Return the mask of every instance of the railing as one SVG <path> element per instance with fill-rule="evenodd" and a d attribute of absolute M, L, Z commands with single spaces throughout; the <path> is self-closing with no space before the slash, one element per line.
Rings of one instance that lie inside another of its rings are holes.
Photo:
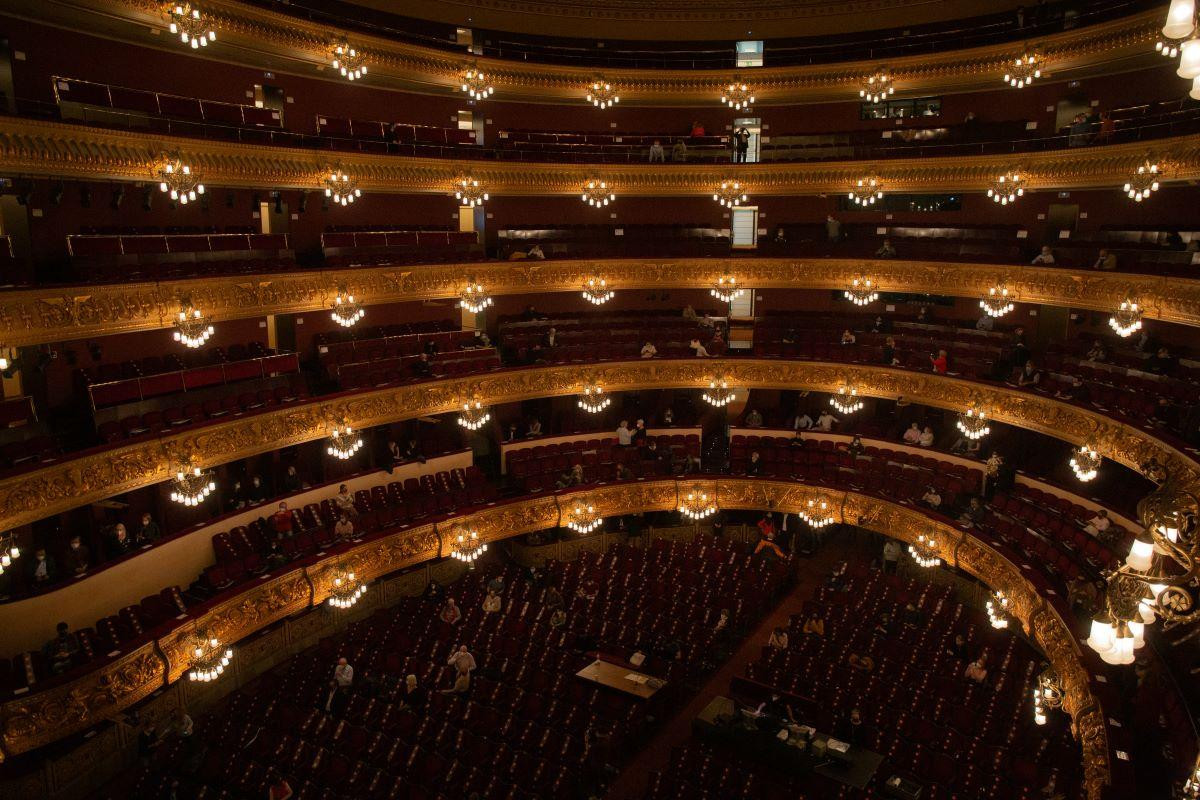
<path fill-rule="evenodd" d="M 173 394 L 186 392 L 208 387 L 247 380 L 261 379 L 275 375 L 299 372 L 299 359 L 296 353 L 286 353 L 125 379 L 90 384 L 88 390 L 93 410 Z"/>
<path fill-rule="evenodd" d="M 241 252 L 257 250 L 290 250 L 288 234 L 170 234 L 67 234 L 68 253 L 73 256 L 167 254 L 218 252 Z"/>
<path fill-rule="evenodd" d="M 75 103 L 106 108 L 117 111 L 129 111 L 131 106 L 149 114 L 183 116 L 194 110 L 202 120 L 249 126 L 283 127 L 282 111 L 240 104 L 235 104 L 146 90 L 135 89 L 53 75 L 52 82 L 55 97 L 58 103 Z M 121 109 L 120 103 L 129 104 Z M 210 121 L 210 115 L 218 118 Z"/>

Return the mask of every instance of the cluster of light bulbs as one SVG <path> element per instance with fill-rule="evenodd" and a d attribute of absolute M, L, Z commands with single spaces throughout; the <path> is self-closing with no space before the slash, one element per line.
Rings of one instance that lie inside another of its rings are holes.
<path fill-rule="evenodd" d="M 715 501 L 711 500 L 706 492 L 695 490 L 690 492 L 681 500 L 678 509 L 682 515 L 696 521 L 702 520 L 715 514 L 718 509 Z"/>
<path fill-rule="evenodd" d="M 1007 173 L 998 176 L 987 190 L 987 196 L 996 203 L 1005 206 L 1014 202 L 1019 197 L 1023 196 L 1024 190 L 1019 173 Z"/>
<path fill-rule="evenodd" d="M 451 539 L 451 557 L 470 565 L 485 553 L 488 545 L 479 540 L 478 532 L 473 529 L 461 530 Z"/>
<path fill-rule="evenodd" d="M 328 169 L 323 177 L 322 182 L 325 196 L 331 199 L 335 205 L 340 205 L 344 207 L 355 202 L 362 194 L 358 186 L 358 181 L 339 167 Z"/>
<path fill-rule="evenodd" d="M 13 562 L 20 557 L 21 553 L 20 549 L 17 543 L 15 533 L 10 532 L 4 536 L 0 537 L 0 574 L 4 573 L 5 569 L 10 568 Z"/>
<path fill-rule="evenodd" d="M 743 294 L 745 290 L 737 285 L 737 278 L 730 276 L 720 276 L 710 290 L 710 295 L 724 303 L 729 303 Z"/>
<path fill-rule="evenodd" d="M 475 431 L 487 424 L 491 417 L 490 410 L 484 407 L 479 400 L 463 402 L 462 410 L 457 419 L 459 425 L 469 431 Z"/>
<path fill-rule="evenodd" d="M 215 331 L 214 327 L 206 321 L 199 309 L 189 305 L 185 306 L 178 314 L 176 322 L 176 329 L 173 334 L 174 341 L 182 344 L 191 349 L 196 349 L 203 346 L 211 337 Z"/>
<path fill-rule="evenodd" d="M 739 206 L 748 200 L 748 194 L 744 192 L 739 181 L 735 180 L 724 180 L 713 195 L 713 200 L 717 202 L 723 207 L 732 208 Z"/>
<path fill-rule="evenodd" d="M 1010 296 L 1009 290 L 1003 286 L 990 287 L 986 296 L 981 299 L 979 305 L 986 315 L 996 318 L 1003 317 L 1015 308 Z"/>
<path fill-rule="evenodd" d="M 592 532 L 601 526 L 604 518 L 596 514 L 594 506 L 580 502 L 575 504 L 566 523 L 566 527 L 578 533 L 585 534 Z"/>
<path fill-rule="evenodd" d="M 331 317 L 337 324 L 348 328 L 353 326 L 365 316 L 365 309 L 361 303 L 355 300 L 355 295 L 339 292 L 334 301 L 331 312 Z"/>
<path fill-rule="evenodd" d="M 474 208 L 481 206 L 489 199 L 489 195 L 482 186 L 479 180 L 469 177 L 465 177 L 456 182 L 455 198 L 465 207 Z"/>
<path fill-rule="evenodd" d="M 875 104 L 880 102 L 895 93 L 895 87 L 886 71 L 881 69 L 880 71 L 865 78 L 862 86 L 859 91 L 859 97 L 869 103 Z"/>
<path fill-rule="evenodd" d="M 592 83 L 586 95 L 586 101 L 591 103 L 595 107 L 602 110 L 610 108 L 621 100 L 612 83 L 605 81 L 602 77 L 598 77 Z"/>
<path fill-rule="evenodd" d="M 493 305 L 493 300 L 481 284 L 469 282 L 460 294 L 459 306 L 470 313 L 476 314 Z"/>
<path fill-rule="evenodd" d="M 605 207 L 617 198 L 611 190 L 606 181 L 599 179 L 590 179 L 585 182 L 581 195 L 582 202 L 593 207 Z"/>
<path fill-rule="evenodd" d="M 167 15 L 168 19 L 168 28 L 171 34 L 179 36 L 181 42 L 195 50 L 207 46 L 209 42 L 215 41 L 216 36 L 215 32 L 204 19 L 200 10 L 189 3 L 179 3 L 170 7 Z"/>
<path fill-rule="evenodd" d="M 348 571 L 344 576 L 339 574 L 334 577 L 331 593 L 325 602 L 331 607 L 343 610 L 353 607 L 367 591 L 367 581 L 358 581 L 355 571 Z"/>
<path fill-rule="evenodd" d="M 214 637 L 209 637 L 204 643 L 196 645 L 193 649 L 194 664 L 189 671 L 189 680 L 197 682 L 211 682 L 220 677 L 232 660 L 233 652 L 231 648 L 220 649 L 220 641 Z"/>
<path fill-rule="evenodd" d="M 1196 0 L 1172 0 L 1168 9 L 1166 21 L 1162 29 L 1162 37 L 1156 43 L 1156 51 L 1167 57 L 1180 59 L 1176 75 L 1193 82 L 1189 94 L 1192 99 L 1200 99 L 1200 21 L 1198 21 Z"/>
<path fill-rule="evenodd" d="M 196 200 L 199 195 L 203 195 L 206 190 L 198 174 L 194 173 L 190 165 L 182 162 L 178 157 L 167 156 L 161 160 L 156 173 L 158 178 L 160 191 L 169 195 L 170 199 L 184 205 Z"/>
<path fill-rule="evenodd" d="M 943 562 L 937 554 L 937 544 L 933 537 L 920 534 L 916 543 L 909 546 L 910 554 L 917 565 L 924 568 L 933 568 L 938 566 Z"/>
<path fill-rule="evenodd" d="M 364 439 L 349 426 L 340 427 L 334 427 L 330 436 L 330 442 L 326 449 L 328 454 L 341 460 L 347 460 L 353 457 L 364 445 Z"/>
<path fill-rule="evenodd" d="M 1036 79 L 1041 78 L 1040 58 L 1039 54 L 1033 51 L 1028 51 L 1015 58 L 1004 75 L 1004 82 L 1014 88 L 1023 88 L 1029 85 Z"/>
<path fill-rule="evenodd" d="M 879 296 L 877 288 L 871 279 L 865 276 L 853 279 L 850 286 L 844 293 L 845 298 L 860 308 L 876 301 Z"/>
<path fill-rule="evenodd" d="M 848 199 L 861 206 L 873 205 L 876 201 L 883 198 L 884 193 L 879 186 L 879 180 L 874 177 L 866 177 L 858 180 L 855 185 L 848 193 Z"/>
<path fill-rule="evenodd" d="M 1089 482 L 1097 477 L 1099 468 L 1102 462 L 1102 456 L 1089 445 L 1085 444 L 1080 446 L 1070 460 L 1070 465 L 1077 479 L 1083 482 Z"/>
<path fill-rule="evenodd" d="M 361 79 L 368 71 L 364 54 L 360 51 L 343 42 L 334 45 L 332 49 L 332 55 L 331 66 L 350 81 Z"/>
<path fill-rule="evenodd" d="M 1140 203 L 1160 188 L 1160 169 L 1158 164 L 1148 160 L 1139 166 L 1129 181 L 1124 184 L 1123 190 L 1129 198 Z"/>
<path fill-rule="evenodd" d="M 721 102 L 735 111 L 740 111 L 749 109 L 757 99 L 748 84 L 735 79 L 735 81 L 727 85 L 721 96 Z"/>
<path fill-rule="evenodd" d="M 481 101 L 492 95 L 495 90 L 488 76 L 476 67 L 472 66 L 463 70 L 460 85 L 461 91 L 467 94 L 472 100 Z"/>
<path fill-rule="evenodd" d="M 722 377 L 716 377 L 710 381 L 708 389 L 702 394 L 702 398 L 711 405 L 718 408 L 726 406 L 734 400 L 735 392 L 729 386 L 727 380 Z"/>
<path fill-rule="evenodd" d="M 577 404 L 579 408 L 589 413 L 599 413 L 607 408 L 611 405 L 612 401 L 611 397 L 606 394 L 601 386 L 597 384 L 588 384 L 583 387 L 583 390 L 578 399 Z"/>
<path fill-rule="evenodd" d="M 1130 299 L 1126 299 L 1119 305 L 1117 310 L 1109 319 L 1109 325 L 1116 334 L 1123 338 L 1127 338 L 1143 327 L 1143 312 L 1138 304 Z"/>
<path fill-rule="evenodd" d="M 852 414 L 860 410 L 864 407 L 864 403 L 859 396 L 857 388 L 852 386 L 840 386 L 836 393 L 832 394 L 829 401 L 831 406 L 840 413 L 846 415 Z"/>
<path fill-rule="evenodd" d="M 606 280 L 600 277 L 590 277 L 583 285 L 581 294 L 585 300 L 594 305 L 602 305 L 615 296 L 615 292 L 608 287 Z"/>
<path fill-rule="evenodd" d="M 959 415 L 956 426 L 963 436 L 970 440 L 978 440 L 991 433 L 986 414 L 983 410 L 972 407 Z"/>
<path fill-rule="evenodd" d="M 809 499 L 798 514 L 800 518 L 813 528 L 817 529 L 825 527 L 834 523 L 835 519 L 827 501 L 823 499 L 819 500 Z"/>
<path fill-rule="evenodd" d="M 996 629 L 1006 629 L 1009 624 L 1008 612 L 1009 600 L 1007 596 L 1000 590 L 996 590 L 991 598 L 987 601 L 986 608 L 989 621 L 992 627 Z"/>
<path fill-rule="evenodd" d="M 210 473 L 204 471 L 199 467 L 192 467 L 177 472 L 172 482 L 173 489 L 170 495 L 172 501 L 188 507 L 194 507 L 199 505 L 215 491 L 216 485 Z"/>

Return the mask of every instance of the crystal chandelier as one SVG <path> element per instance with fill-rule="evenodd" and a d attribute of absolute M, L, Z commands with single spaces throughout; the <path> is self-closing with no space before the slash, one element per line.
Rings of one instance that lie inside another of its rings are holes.
<path fill-rule="evenodd" d="M 587 534 L 599 528 L 603 523 L 603 517 L 597 513 L 594 506 L 582 500 L 577 500 L 569 509 L 565 526 L 569 529 L 581 534 Z"/>
<path fill-rule="evenodd" d="M 451 557 L 468 564 L 473 564 L 487 549 L 487 544 L 479 540 L 478 532 L 469 528 L 459 528 L 450 541 Z"/>
<path fill-rule="evenodd" d="M 1022 197 L 1024 193 L 1024 187 L 1019 173 L 1013 172 L 1000 175 L 992 181 L 987 191 L 987 195 L 995 203 L 1005 206 L 1014 202 L 1018 197 Z"/>
<path fill-rule="evenodd" d="M 601 76 L 597 76 L 590 85 L 585 99 L 598 109 L 608 109 L 621 100 L 614 87 Z"/>
<path fill-rule="evenodd" d="M 1011 300 L 1009 290 L 1003 285 L 989 287 L 988 293 L 979 302 L 981 309 L 989 316 L 996 318 L 1004 316 L 1014 309 L 1014 305 Z"/>
<path fill-rule="evenodd" d="M 3 574 L 6 569 L 10 568 L 13 562 L 20 557 L 21 553 L 16 540 L 16 534 L 13 532 L 9 532 L 0 536 L 0 574 Z"/>
<path fill-rule="evenodd" d="M 734 81 L 725 87 L 721 97 L 721 102 L 736 111 L 748 110 L 756 99 L 749 86 L 735 77 Z"/>
<path fill-rule="evenodd" d="M 1144 163 L 1140 165 L 1123 187 L 1124 191 L 1130 199 L 1141 202 L 1159 189 L 1160 168 L 1158 164 L 1147 159 Z"/>
<path fill-rule="evenodd" d="M 493 300 L 482 285 L 474 282 L 469 282 L 460 293 L 459 307 L 469 312 L 477 314 L 493 304 Z"/>
<path fill-rule="evenodd" d="M 702 398 L 711 405 L 718 408 L 726 406 L 734 399 L 735 391 L 729 387 L 726 379 L 722 376 L 717 376 L 710 381 L 708 389 L 702 394 Z"/>
<path fill-rule="evenodd" d="M 996 590 L 986 604 L 987 613 L 991 626 L 996 629 L 1004 629 L 1008 627 L 1009 623 L 1008 612 L 1009 614 L 1009 600 L 1005 594 L 1000 590 Z"/>
<path fill-rule="evenodd" d="M 1161 32 L 1163 36 L 1156 42 L 1156 51 L 1169 58 L 1179 56 L 1180 60 L 1176 75 L 1194 82 L 1189 96 L 1195 99 L 1200 98 L 1200 18 L 1195 0 L 1172 0 L 1167 13 L 1167 18 Z"/>
<path fill-rule="evenodd" d="M 710 291 L 711 296 L 723 303 L 729 303 L 743 294 L 745 290 L 737 285 L 737 279 L 732 276 L 720 276 L 713 285 Z"/>
<path fill-rule="evenodd" d="M 881 102 L 894 93 L 895 89 L 890 76 L 883 68 L 875 73 L 863 79 L 863 84 L 859 91 L 859 97 L 869 103 L 875 104 Z"/>
<path fill-rule="evenodd" d="M 1109 319 L 1110 326 L 1117 335 L 1123 338 L 1127 338 L 1142 328 L 1143 324 L 1143 313 L 1138 304 L 1127 298 L 1121 303 L 1116 311 Z"/>
<path fill-rule="evenodd" d="M 462 206 L 473 208 L 481 206 L 489 199 L 489 195 L 483 188 L 478 180 L 470 177 L 465 177 L 456 181 L 455 197 Z"/>
<path fill-rule="evenodd" d="M 192 662 L 188 674 L 190 680 L 198 682 L 212 682 L 221 676 L 231 661 L 234 653 L 231 648 L 222 646 L 220 640 L 213 635 L 207 636 L 197 636 L 192 652 Z"/>
<path fill-rule="evenodd" d="M 832 394 L 829 401 L 831 406 L 840 413 L 846 415 L 852 414 L 862 409 L 864 405 L 858 394 L 857 388 L 852 386 L 840 386 L 836 393 Z"/>
<path fill-rule="evenodd" d="M 322 179 L 322 184 L 325 196 L 332 199 L 334 203 L 344 207 L 352 203 L 361 196 L 361 191 L 358 187 L 358 181 L 345 172 L 338 166 L 327 169 Z"/>
<path fill-rule="evenodd" d="M 366 75 L 368 70 L 365 61 L 364 54 L 343 41 L 332 46 L 331 64 L 334 69 L 339 71 L 341 75 L 351 81 L 357 80 Z"/>
<path fill-rule="evenodd" d="M 162 156 L 155 170 L 155 174 L 161 192 L 168 194 L 172 201 L 178 201 L 182 206 L 196 200 L 197 196 L 205 194 L 205 186 L 201 182 L 198 174 L 193 171 L 190 165 L 183 163 L 179 156 Z"/>
<path fill-rule="evenodd" d="M 739 206 L 748 199 L 748 195 L 742 191 L 742 188 L 739 181 L 734 180 L 724 180 L 713 195 L 713 200 L 717 202 L 724 207 L 731 208 Z"/>
<path fill-rule="evenodd" d="M 1047 720 L 1046 709 L 1056 710 L 1061 708 L 1065 695 L 1063 688 L 1056 672 L 1048 667 L 1039 674 L 1036 683 L 1032 690 L 1034 722 L 1038 725 L 1045 725 Z"/>
<path fill-rule="evenodd" d="M 334 575 L 329 596 L 325 602 L 331 607 L 342 610 L 348 609 L 355 605 L 366 592 L 367 588 L 367 581 L 359 579 L 354 570 L 338 569 Z"/>
<path fill-rule="evenodd" d="M 1040 61 L 1042 57 L 1035 51 L 1028 50 L 1013 60 L 1004 76 L 1004 82 L 1014 88 L 1023 88 L 1033 82 L 1033 80 L 1041 77 Z"/>
<path fill-rule="evenodd" d="M 697 521 L 710 517 L 717 512 L 718 508 L 714 498 L 710 498 L 707 493 L 697 488 L 690 491 L 680 499 L 678 510 L 684 516 L 692 520 Z"/>
<path fill-rule="evenodd" d="M 833 514 L 827 501 L 823 499 L 819 500 L 809 499 L 802 510 L 797 515 L 810 526 L 817 529 L 825 527 L 835 522 Z"/>
<path fill-rule="evenodd" d="M 1094 449 L 1085 443 L 1076 450 L 1069 463 L 1077 479 L 1083 482 L 1089 482 L 1097 477 L 1099 468 L 1102 463 L 1102 456 Z"/>
<path fill-rule="evenodd" d="M 465 402 L 457 419 L 459 425 L 469 431 L 475 431 L 483 427 L 490 419 L 490 410 L 482 405 L 479 400 Z"/>
<path fill-rule="evenodd" d="M 857 306 L 865 306 L 877 300 L 879 296 L 876 285 L 865 275 L 852 280 L 850 287 L 844 291 L 845 298 Z"/>
<path fill-rule="evenodd" d="M 215 489 L 216 485 L 211 472 L 203 470 L 199 467 L 193 465 L 189 459 L 181 467 L 172 480 L 170 498 L 173 501 L 189 507 L 199 506 Z"/>
<path fill-rule="evenodd" d="M 597 276 L 588 277 L 582 288 L 582 298 L 594 305 L 602 305 L 615 296 L 615 292 L 608 287 L 605 279 Z"/>
<path fill-rule="evenodd" d="M 353 457 L 364 445 L 364 440 L 349 424 L 339 427 L 335 426 L 330 435 L 330 442 L 327 448 L 327 453 L 341 460 L 347 460 Z"/>
<path fill-rule="evenodd" d="M 978 440 L 991 433 L 986 414 L 983 410 L 976 407 L 972 407 L 959 414 L 956 426 L 963 436 L 970 440 Z"/>
<path fill-rule="evenodd" d="M 593 207 L 604 207 L 616 199 L 615 194 L 610 189 L 606 181 L 594 178 L 586 181 L 583 186 L 581 194 L 581 201 Z"/>
<path fill-rule="evenodd" d="M 595 383 L 586 383 L 578 399 L 577 404 L 579 408 L 589 413 L 599 413 L 609 407 L 612 402 L 611 398 L 606 394 L 601 386 Z"/>
<path fill-rule="evenodd" d="M 475 66 L 464 68 L 460 82 L 460 88 L 462 92 L 467 93 L 472 100 L 481 101 L 492 95 L 495 90 L 489 77 Z"/>
<path fill-rule="evenodd" d="M 208 42 L 215 41 L 215 31 L 212 27 L 204 18 L 199 8 L 186 3 L 166 3 L 165 15 L 168 21 L 168 27 L 171 34 L 179 36 L 182 43 L 194 49 L 207 46 Z"/>
<path fill-rule="evenodd" d="M 1195 767 L 1182 786 L 1182 800 L 1200 800 L 1200 759 L 1198 759 Z"/>
<path fill-rule="evenodd" d="M 873 204 L 884 196 L 883 192 L 879 187 L 879 182 L 877 178 L 873 177 L 868 177 L 857 180 L 856 184 L 848 193 L 848 198 L 856 204 L 865 207 Z"/>
<path fill-rule="evenodd" d="M 356 301 L 355 296 L 349 293 L 342 287 L 338 292 L 332 305 L 331 316 L 336 323 L 347 328 L 352 327 L 365 316 L 365 310 L 360 302 Z"/>
<path fill-rule="evenodd" d="M 201 348 L 211 337 L 216 330 L 203 315 L 200 310 L 185 300 L 182 304 L 176 320 L 176 329 L 173 334 L 173 339 L 191 349 Z"/>
<path fill-rule="evenodd" d="M 937 550 L 936 540 L 930 535 L 920 534 L 917 541 L 909 545 L 909 552 L 915 563 L 924 568 L 933 568 L 939 566 L 942 562 Z"/>

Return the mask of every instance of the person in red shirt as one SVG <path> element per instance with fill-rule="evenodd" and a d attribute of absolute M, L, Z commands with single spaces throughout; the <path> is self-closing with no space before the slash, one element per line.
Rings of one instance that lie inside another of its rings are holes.
<path fill-rule="evenodd" d="M 944 350 L 939 350 L 937 356 L 930 356 L 933 370 L 936 374 L 944 374 L 947 372 L 948 364 L 947 352 Z"/>
<path fill-rule="evenodd" d="M 293 531 L 293 521 L 292 514 L 288 509 L 287 502 L 280 502 L 277 510 L 272 516 L 272 523 L 278 536 L 286 538 L 291 536 Z"/>
<path fill-rule="evenodd" d="M 706 135 L 706 130 L 703 124 L 699 121 L 694 121 L 692 125 L 691 136 L 696 137 L 702 137 Z"/>

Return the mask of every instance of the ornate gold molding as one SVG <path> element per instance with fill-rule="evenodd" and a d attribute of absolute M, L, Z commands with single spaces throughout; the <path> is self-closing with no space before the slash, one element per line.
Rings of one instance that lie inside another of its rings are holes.
<path fill-rule="evenodd" d="M 529 102 L 581 101 L 583 87 L 597 69 L 593 66 L 577 67 L 475 58 L 347 30 L 340 30 L 229 0 L 210 0 L 202 8 L 216 24 L 218 39 L 205 55 L 261 68 L 290 71 L 303 75 L 327 76 L 328 44 L 336 37 L 347 38 L 366 53 L 371 72 L 365 80 L 369 85 L 443 93 L 456 91 L 460 69 L 471 60 L 496 80 L 497 98 Z M 1154 11 L 1036 39 L 1046 59 L 1048 78 L 1075 79 L 1129 67 L 1129 63 L 1153 64 L 1152 49 L 1162 12 Z M 888 59 L 889 70 L 902 90 L 914 93 L 999 89 L 1006 63 L 1023 51 L 1023 42 Z M 80 0 L 74 3 L 36 3 L 31 0 L 16 0 L 13 13 L 83 31 L 105 30 L 127 41 L 166 49 L 161 37 L 150 32 L 163 27 L 159 5 L 155 0 Z M 752 76 L 761 105 L 855 99 L 860 78 L 878 67 L 873 61 L 851 61 L 810 66 L 754 68 Z M 621 87 L 622 104 L 687 105 L 717 106 L 720 90 L 735 70 L 676 70 L 604 69 L 605 76 Z M 113 27 L 113 20 L 128 22 L 128 28 Z"/>
<path fill-rule="evenodd" d="M 63 686 L 0 705 L 0 741 L 9 756 L 32 750 L 109 718 L 165 684 L 179 679 L 189 667 L 185 645 L 194 630 L 210 631 L 224 642 L 235 643 L 286 617 L 321 604 L 328 595 L 332 570 L 349 561 L 368 581 L 449 552 L 439 545 L 438 530 L 448 533 L 457 524 L 467 524 L 489 542 L 555 527 L 559 521 L 559 498 L 552 494 L 500 505 L 440 523 L 404 530 L 250 587 L 186 624 L 118 661 Z M 919 534 L 935 533 L 942 558 L 950 565 L 964 569 L 992 588 L 1002 590 L 1011 600 L 1013 614 L 1042 649 L 1062 679 L 1066 692 L 1064 708 L 1073 718 L 1080 733 L 1089 799 L 1098 800 L 1109 773 L 1104 718 L 1091 690 L 1071 628 L 1022 575 L 1021 569 L 983 542 L 915 509 L 854 492 L 836 491 L 789 482 L 739 478 L 718 478 L 699 481 L 714 493 L 722 508 L 799 511 L 810 498 L 826 499 L 840 520 L 912 543 Z M 693 483 L 662 480 L 591 487 L 584 493 L 603 516 L 676 508 L 679 490 Z"/>
<path fill-rule="evenodd" d="M 1078 444 L 1089 441 L 1105 457 L 1136 469 L 1153 456 L 1193 491 L 1200 493 L 1200 463 L 1146 431 L 1089 410 L 1016 388 L 884 367 L 775 359 L 707 359 L 699 360 L 642 360 L 588 364 L 586 371 L 575 365 L 503 370 L 479 376 L 416 383 L 317 400 L 245 416 L 59 462 L 0 481 L 0 531 L 168 479 L 171 466 L 186 456 L 194 457 L 198 466 L 208 467 L 328 436 L 333 427 L 347 422 L 359 429 L 454 411 L 469 396 L 490 405 L 579 393 L 585 376 L 613 392 L 652 388 L 700 388 L 717 372 L 724 374 L 731 386 L 747 388 L 783 388 L 830 392 L 851 381 L 863 396 L 895 398 L 901 395 L 916 403 L 958 410 L 979 404 L 995 419 Z"/>
<path fill-rule="evenodd" d="M 589 277 L 600 274 L 615 291 L 669 288 L 709 288 L 718 277 L 731 274 L 754 289 L 842 289 L 865 271 L 884 291 L 927 292 L 936 287 L 939 293 L 961 297 L 981 297 L 994 285 L 1005 283 L 1018 301 L 1108 312 L 1126 298 L 1134 298 L 1145 310 L 1146 318 L 1200 326 L 1200 280 L 1041 267 L 898 260 L 737 258 L 725 259 L 665 259 L 568 260 L 389 266 L 331 271 L 305 271 L 169 281 L 7 291 L 0 293 L 0 341 L 9 346 L 21 346 L 172 327 L 182 297 L 187 297 L 216 321 L 327 310 L 341 286 L 369 305 L 456 298 L 470 276 L 484 284 L 492 295 L 576 292 Z"/>
<path fill-rule="evenodd" d="M 0 134 L 0 168 L 10 174 L 90 180 L 149 181 L 153 162 L 165 149 L 177 152 L 200 173 L 208 186 L 268 189 L 318 189 L 319 175 L 331 158 L 329 152 L 123 131 L 40 120 L 9 118 Z M 877 174 L 886 192 L 983 192 L 995 175 L 1011 169 L 1011 154 L 833 162 L 780 162 L 738 165 L 736 172 L 751 196 L 842 193 L 865 173 Z M 470 172 L 496 196 L 576 196 L 581 180 L 590 175 L 606 181 L 623 196 L 707 196 L 730 172 L 730 165 L 568 164 L 470 161 Z M 1121 186 L 1145 159 L 1146 142 L 1022 153 L 1023 173 L 1029 191 Z M 448 202 L 463 168 L 460 160 L 338 152 L 337 161 L 358 180 L 363 193 L 445 193 Z M 1200 136 L 1163 138 L 1152 143 L 1165 166 L 1164 179 L 1175 181 L 1200 179 Z"/>

